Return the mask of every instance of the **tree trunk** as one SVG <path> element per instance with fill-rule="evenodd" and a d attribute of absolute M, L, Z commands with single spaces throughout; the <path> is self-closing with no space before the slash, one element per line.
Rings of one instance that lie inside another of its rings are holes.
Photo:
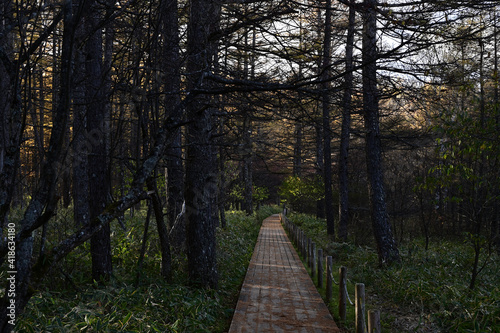
<path fill-rule="evenodd" d="M 377 70 L 376 61 L 378 56 L 376 43 L 377 37 L 376 0 L 365 0 L 364 25 L 362 54 L 363 70 L 363 110 L 365 126 L 366 143 L 365 147 L 366 151 L 367 169 L 368 175 L 371 216 L 373 229 L 378 251 L 379 259 L 380 264 L 385 264 L 389 265 L 394 262 L 399 260 L 399 252 L 394 239 L 388 217 L 386 205 L 381 156 L 382 155 L 379 124 L 379 106 L 377 84 Z"/>
<path fill-rule="evenodd" d="M 315 171 L 318 178 L 319 179 L 323 180 L 324 169 L 323 152 L 323 135 L 322 120 L 318 119 L 315 126 L 316 134 L 316 156 Z M 325 201 L 323 197 L 322 199 L 318 200 L 316 204 L 316 216 L 319 218 L 325 218 Z"/>
<path fill-rule="evenodd" d="M 163 63 L 165 98 L 165 105 L 166 115 L 178 122 L 183 118 L 182 109 L 180 106 L 180 72 L 179 41 L 178 12 L 178 4 L 177 0 L 162 0 L 160 5 L 161 17 L 161 22 L 164 36 L 163 53 Z M 167 218 L 171 228 L 181 210 L 184 198 L 184 172 L 182 160 L 182 149 L 181 132 L 179 128 L 175 134 L 172 146 L 167 149 L 166 154 L 166 182 L 167 204 Z M 176 227 L 176 233 L 172 236 L 173 247 L 179 249 L 185 241 L 185 223 L 183 218 Z"/>
<path fill-rule="evenodd" d="M 86 139 L 86 116 L 85 93 L 85 87 L 83 83 L 85 82 L 85 53 L 80 49 L 75 49 L 74 84 L 73 129 L 72 147 L 73 151 L 72 157 L 73 185 L 73 208 L 75 224 L 79 228 L 90 222 L 89 207 L 89 199 L 88 156 L 91 148 L 90 143 Z M 83 40 L 84 36 L 83 28 L 79 27 L 76 32 L 78 40 Z"/>
<path fill-rule="evenodd" d="M 88 159 L 89 191 L 89 211 L 91 221 L 101 214 L 107 203 L 109 192 L 107 145 L 106 107 L 108 94 L 105 90 L 103 55 L 102 50 L 103 42 L 101 29 L 95 30 L 101 15 L 96 2 L 92 1 L 88 3 L 89 12 L 86 16 L 85 27 L 86 32 L 89 37 L 85 46 L 86 58 L 85 68 L 86 74 L 86 86 L 87 126 L 88 136 L 92 146 Z M 93 280 L 100 281 L 110 279 L 112 272 L 112 261 L 109 223 L 91 238 L 92 274 Z"/>
<path fill-rule="evenodd" d="M 161 267 L 161 271 L 162 277 L 169 281 L 171 280 L 172 276 L 172 262 L 170 248 L 170 244 L 168 230 L 165 224 L 163 214 L 163 209 L 155 180 L 157 178 L 149 178 L 147 181 L 148 190 L 153 193 L 151 196 L 151 202 L 157 226 L 159 236 L 161 252 L 162 263 Z"/>
<path fill-rule="evenodd" d="M 302 126 L 298 121 L 295 126 L 295 144 L 294 148 L 293 165 L 293 172 L 294 176 L 300 177 L 302 173 L 302 141 L 303 133 Z"/>
<path fill-rule="evenodd" d="M 188 268 L 189 281 L 192 284 L 216 289 L 218 280 L 216 262 L 216 249 L 215 228 L 213 199 L 216 195 L 217 180 L 216 165 L 212 143 L 212 133 L 213 127 L 211 106 L 209 106 L 210 98 L 205 95 L 197 93 L 196 89 L 208 88 L 209 84 L 204 77 L 207 72 L 211 71 L 215 54 L 215 42 L 209 40 L 210 34 L 216 31 L 220 13 L 220 4 L 212 0 L 191 0 L 188 28 L 187 59 L 187 86 L 189 93 L 193 96 L 187 105 L 186 109 L 188 121 L 186 136 L 187 145 L 186 158 L 186 176 L 185 191 Z"/>
<path fill-rule="evenodd" d="M 253 197 L 252 156 L 252 123 L 251 116 L 248 109 L 244 110 L 243 129 L 242 127 L 243 135 L 243 169 L 242 176 L 244 192 L 243 205 L 242 209 L 246 212 L 247 215 L 251 215 L 253 212 Z"/>
<path fill-rule="evenodd" d="M 3 231 L 8 223 L 8 214 L 13 195 L 14 183 L 16 176 L 20 150 L 22 131 L 22 112 L 17 83 L 18 71 L 13 61 L 13 38 L 12 33 L 4 33 L 12 23 L 12 2 L 5 0 L 0 2 L 0 15 L 3 19 L 0 22 L 0 88 L 2 93 L 0 95 L 0 235 L 3 235 Z M 4 241 L 3 237 L 0 237 L 0 246 Z"/>
<path fill-rule="evenodd" d="M 326 3 L 325 30 L 324 34 L 323 57 L 321 73 L 322 84 L 321 85 L 322 91 L 321 96 L 323 124 L 323 137 L 324 169 L 325 206 L 325 212 L 327 228 L 327 234 L 335 239 L 334 213 L 333 204 L 332 173 L 331 142 L 330 111 L 330 95 L 328 79 L 329 77 L 331 61 L 331 0 L 327 0 Z"/>
<path fill-rule="evenodd" d="M 349 9 L 349 14 L 345 61 L 346 63 L 346 73 L 344 77 L 344 89 L 341 132 L 339 162 L 339 238 L 344 241 L 347 241 L 349 215 L 348 164 L 349 147 L 352 103 L 353 77 L 353 52 L 354 44 L 355 22 L 355 7 L 354 9 L 355 0 L 350 0 Z"/>

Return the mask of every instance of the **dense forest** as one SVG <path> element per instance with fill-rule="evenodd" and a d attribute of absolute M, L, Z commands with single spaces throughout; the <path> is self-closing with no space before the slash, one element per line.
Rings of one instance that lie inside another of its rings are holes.
<path fill-rule="evenodd" d="M 474 289 L 482 269 L 500 249 L 500 121 L 498 65 L 500 28 L 497 1 L 305 0 L 292 1 L 140 0 L 0 0 L 0 254 L 1 274 L 0 331 L 8 331 L 41 285 L 55 275 L 68 278 L 61 265 L 71 253 L 84 247 L 91 257 L 90 280 L 105 285 L 114 274 L 113 248 L 114 226 L 128 230 L 127 219 L 147 206 L 146 236 L 150 218 L 154 221 L 161 259 L 158 272 L 167 282 L 176 279 L 172 266 L 177 255 L 186 255 L 186 283 L 200 288 L 217 289 L 219 280 L 216 230 L 225 228 L 227 210 L 242 210 L 249 216 L 262 205 L 277 204 L 324 219 L 330 241 L 370 244 L 377 250 L 379 266 L 387 267 L 400 261 L 399 245 L 413 239 L 424 239 L 426 249 L 433 240 L 455 240 L 467 243 L 475 253 L 469 272 L 469 289 Z"/>

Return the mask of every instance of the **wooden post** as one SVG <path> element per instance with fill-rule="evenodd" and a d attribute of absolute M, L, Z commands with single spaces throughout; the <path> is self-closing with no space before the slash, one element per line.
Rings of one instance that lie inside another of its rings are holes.
<path fill-rule="evenodd" d="M 368 313 L 368 333 L 381 333 L 380 313 L 380 311 L 378 310 L 369 310 Z"/>
<path fill-rule="evenodd" d="M 315 278 L 316 268 L 316 246 L 315 242 L 312 242 L 311 246 L 312 250 L 311 265 L 311 276 L 313 280 Z"/>
<path fill-rule="evenodd" d="M 331 302 L 332 298 L 332 289 L 333 285 L 332 274 L 332 257 L 327 255 L 326 260 L 326 270 L 327 274 L 326 293 L 326 299 L 327 303 Z"/>
<path fill-rule="evenodd" d="M 304 244 L 304 248 L 303 249 L 305 262 L 307 263 L 308 257 L 308 240 L 306 235 L 303 231 Z"/>
<path fill-rule="evenodd" d="M 355 315 L 356 319 L 355 324 L 355 333 L 365 333 L 365 286 L 361 283 L 357 283 L 355 291 Z"/>
<path fill-rule="evenodd" d="M 299 235 L 300 241 L 299 239 L 300 247 L 300 254 L 301 254 L 303 258 L 304 256 L 304 235 L 302 230 L 299 231 Z"/>
<path fill-rule="evenodd" d="M 299 235 L 298 228 L 295 224 L 294 226 L 294 230 L 295 240 L 295 244 L 297 247 L 298 249 L 299 247 Z"/>
<path fill-rule="evenodd" d="M 306 250 L 307 256 L 306 263 L 307 267 L 310 267 L 310 240 L 311 242 L 310 238 L 307 237 L 306 240 Z"/>
<path fill-rule="evenodd" d="M 318 249 L 317 267 L 318 279 L 318 288 L 322 288 L 323 286 L 323 274 L 324 276 L 323 267 L 323 251 L 322 249 Z"/>
<path fill-rule="evenodd" d="M 304 257 L 304 260 L 307 260 L 307 253 L 306 249 L 307 247 L 307 243 L 306 234 L 305 236 L 304 231 L 301 230 L 300 232 L 302 240 L 302 257 Z"/>
<path fill-rule="evenodd" d="M 298 226 L 297 229 L 297 234 L 298 240 L 297 244 L 299 255 L 303 255 L 302 248 L 302 232 Z"/>
<path fill-rule="evenodd" d="M 346 273 L 346 267 L 343 266 L 339 268 L 339 316 L 340 320 L 345 321 L 346 319 L 346 303 L 347 299 L 346 288 L 346 282 L 347 278 Z"/>

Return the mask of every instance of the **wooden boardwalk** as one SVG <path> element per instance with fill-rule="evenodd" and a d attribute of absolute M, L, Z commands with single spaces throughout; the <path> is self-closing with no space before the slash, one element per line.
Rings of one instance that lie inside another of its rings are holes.
<path fill-rule="evenodd" d="M 246 276 L 240 294 L 236 310 L 230 328 L 229 333 L 244 332 L 254 332 L 258 333 L 267 332 L 340 332 L 328 310 L 281 225 L 279 215 L 274 215 L 264 220 Z"/>

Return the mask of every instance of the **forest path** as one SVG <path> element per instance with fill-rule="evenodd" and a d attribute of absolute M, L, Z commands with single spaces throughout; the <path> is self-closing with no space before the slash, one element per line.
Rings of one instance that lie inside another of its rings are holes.
<path fill-rule="evenodd" d="M 242 287 L 234 316 L 228 333 L 245 332 L 287 332 L 340 332 L 328 310 L 281 225 L 279 215 L 272 215 L 264 220 L 259 235 L 249 267 Z"/>

